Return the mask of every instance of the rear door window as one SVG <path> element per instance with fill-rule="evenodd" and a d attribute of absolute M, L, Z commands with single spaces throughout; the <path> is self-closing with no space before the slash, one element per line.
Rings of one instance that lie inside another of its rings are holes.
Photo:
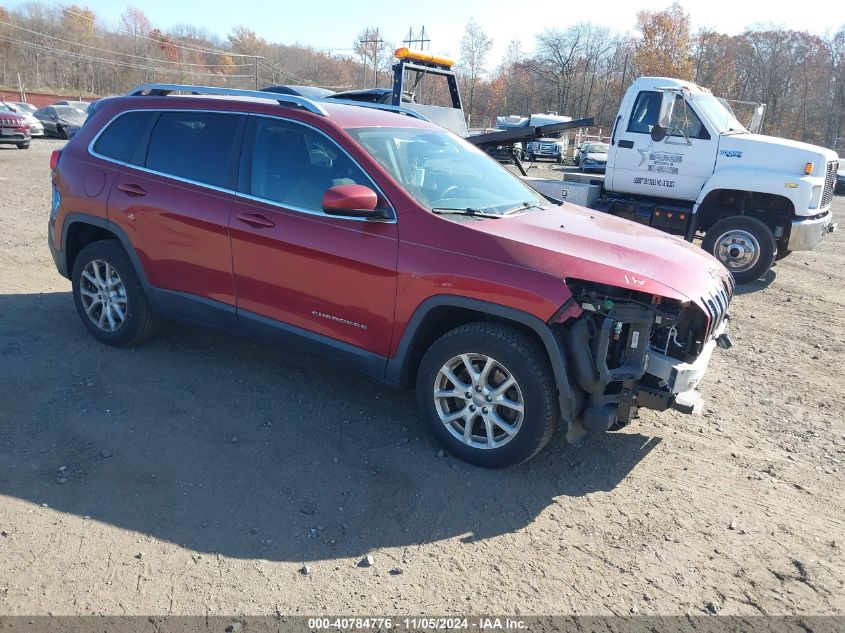
<path fill-rule="evenodd" d="M 152 130 L 147 151 L 146 167 L 152 170 L 199 183 L 224 188 L 234 189 L 234 162 L 233 151 L 240 133 L 242 115 L 213 112 L 174 111 L 162 113 Z"/>
<path fill-rule="evenodd" d="M 112 120 L 98 138 L 94 145 L 93 151 L 102 156 L 121 162 L 128 162 L 156 113 L 151 111 L 127 112 Z"/>

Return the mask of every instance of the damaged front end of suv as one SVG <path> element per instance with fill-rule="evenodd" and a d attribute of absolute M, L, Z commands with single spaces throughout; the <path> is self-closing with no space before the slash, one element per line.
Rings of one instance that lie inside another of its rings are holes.
<path fill-rule="evenodd" d="M 576 444 L 588 433 L 598 433 L 622 428 L 636 417 L 639 407 L 663 411 L 671 408 L 689 414 L 700 409 L 701 397 L 697 389 L 716 347 L 728 348 L 732 345 L 727 334 L 728 310 L 734 288 L 730 276 L 725 276 L 700 301 L 682 301 L 608 285 L 573 279 L 566 280 L 573 296 L 551 320 L 551 326 L 568 359 L 568 372 L 572 385 L 569 412 L 562 412 L 569 422 L 568 440 Z"/>

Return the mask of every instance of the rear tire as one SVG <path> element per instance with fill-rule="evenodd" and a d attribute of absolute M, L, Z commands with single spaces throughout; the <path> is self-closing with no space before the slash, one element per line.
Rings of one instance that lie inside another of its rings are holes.
<path fill-rule="evenodd" d="M 458 327 L 445 334 L 433 344 L 422 359 L 417 378 L 417 398 L 422 415 L 438 442 L 449 452 L 466 462 L 488 468 L 505 468 L 525 461 L 536 455 L 548 442 L 556 429 L 558 413 L 553 375 L 546 354 L 537 343 L 525 334 L 509 326 L 490 322 L 477 322 Z"/>
<path fill-rule="evenodd" d="M 104 240 L 91 243 L 82 249 L 74 261 L 71 279 L 75 305 L 84 325 L 96 340 L 109 345 L 123 347 L 139 344 L 153 335 L 158 325 L 140 280 L 128 255 L 117 240 Z"/>
<path fill-rule="evenodd" d="M 746 216 L 732 216 L 718 221 L 707 230 L 701 247 L 711 254 L 729 270 L 738 284 L 744 284 L 757 280 L 770 270 L 775 260 L 777 245 L 774 235 L 768 226 L 758 219 Z"/>

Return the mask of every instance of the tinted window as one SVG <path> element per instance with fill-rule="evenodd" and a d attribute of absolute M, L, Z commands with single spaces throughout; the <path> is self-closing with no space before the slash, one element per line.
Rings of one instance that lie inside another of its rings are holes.
<path fill-rule="evenodd" d="M 204 112 L 164 112 L 160 117 L 151 134 L 147 154 L 146 167 L 156 171 L 198 182 L 221 187 L 231 187 L 230 160 L 240 119 L 240 115 Z"/>
<path fill-rule="evenodd" d="M 150 112 L 132 112 L 121 115 L 113 120 L 101 134 L 94 146 L 94 151 L 99 154 L 123 162 L 128 162 L 142 136 L 146 130 L 154 113 Z"/>
<path fill-rule="evenodd" d="M 304 126 L 275 119 L 255 118 L 253 122 L 252 149 L 246 181 L 248 191 L 251 195 L 295 208 L 322 212 L 322 199 L 325 191 L 334 186 L 346 184 L 360 184 L 373 188 L 373 184 L 360 168 L 335 144 L 322 134 Z"/>
<path fill-rule="evenodd" d="M 662 97 L 660 92 L 644 91 L 637 96 L 627 131 L 631 132 L 649 134 L 652 126 L 656 125 L 658 121 Z"/>

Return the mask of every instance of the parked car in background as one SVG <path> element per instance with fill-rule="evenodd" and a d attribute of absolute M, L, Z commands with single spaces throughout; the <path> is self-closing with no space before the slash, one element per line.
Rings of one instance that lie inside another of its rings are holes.
<path fill-rule="evenodd" d="M 85 122 L 87 115 L 87 111 L 76 106 L 64 105 L 52 105 L 36 111 L 33 115 L 43 124 L 45 134 L 64 139 L 72 138 L 79 130 Z"/>
<path fill-rule="evenodd" d="M 561 164 L 565 158 L 566 142 L 559 138 L 551 138 L 547 137 L 530 141 L 527 145 L 526 152 L 530 160 L 535 161 L 541 158 L 551 159 Z"/>
<path fill-rule="evenodd" d="M 313 86 L 289 85 L 279 85 L 275 86 L 268 86 L 261 89 L 262 92 L 268 92 L 280 94 L 287 94 L 297 96 L 301 96 L 309 98 L 323 98 L 335 94 L 335 91 L 329 89 Z"/>
<path fill-rule="evenodd" d="M 29 149 L 31 138 L 30 128 L 23 116 L 7 110 L 0 110 L 0 144 L 11 144 L 15 145 L 20 149 Z"/>
<path fill-rule="evenodd" d="M 90 102 L 71 100 L 61 100 L 52 105 L 73 106 L 87 111 L 88 107 L 92 104 Z"/>
<path fill-rule="evenodd" d="M 16 104 L 5 102 L 0 102 L 0 112 L 13 112 L 23 117 L 30 129 L 30 133 L 32 137 L 39 137 L 44 136 L 44 128 L 42 123 L 29 111 L 21 108 Z"/>
<path fill-rule="evenodd" d="M 590 142 L 582 145 L 578 154 L 577 164 L 581 171 L 599 171 L 604 172 L 606 168 L 609 147 L 607 143 L 595 142 Z"/>
<path fill-rule="evenodd" d="M 32 104 L 24 102 L 6 102 L 17 107 L 23 111 L 33 114 L 38 108 Z"/>

